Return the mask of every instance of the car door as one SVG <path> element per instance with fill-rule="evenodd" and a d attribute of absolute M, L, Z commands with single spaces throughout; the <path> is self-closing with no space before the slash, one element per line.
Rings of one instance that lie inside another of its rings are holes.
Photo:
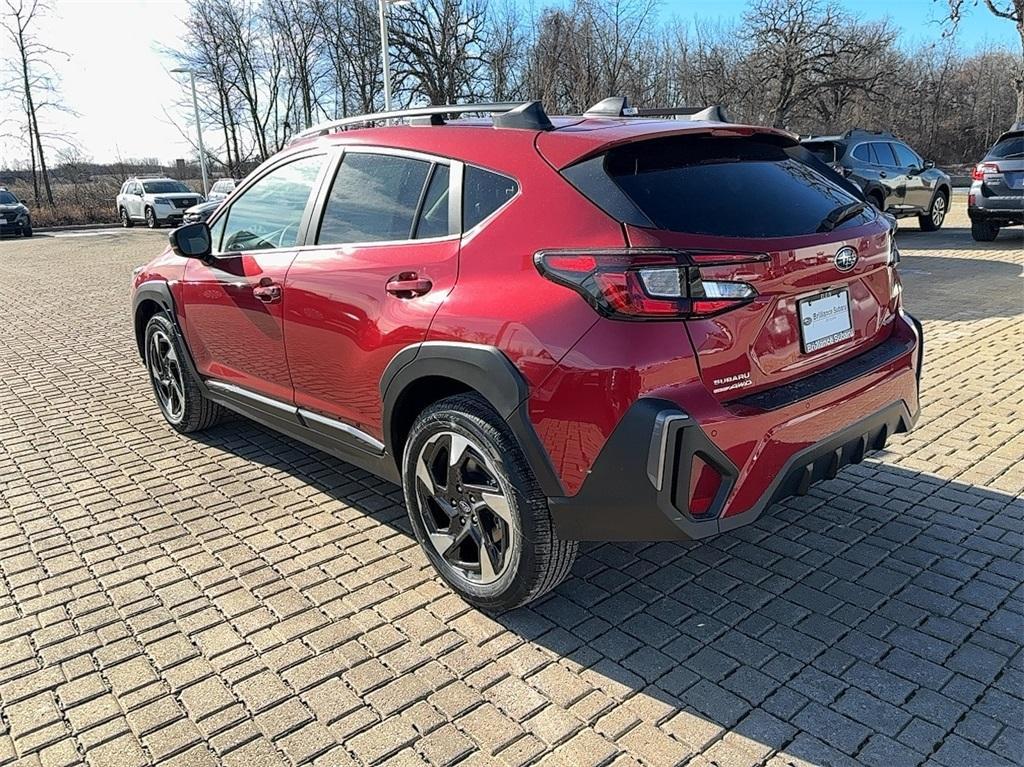
<path fill-rule="evenodd" d="M 127 204 L 130 216 L 133 218 L 139 219 L 143 217 L 143 206 L 142 202 L 143 190 L 143 186 L 141 182 L 137 181 L 132 183 L 127 200 Z"/>
<path fill-rule="evenodd" d="M 900 172 L 895 155 L 888 142 L 878 141 L 869 143 L 872 159 L 878 170 L 879 181 L 886 193 L 886 208 L 901 208 L 905 206 L 906 179 Z"/>
<path fill-rule="evenodd" d="M 906 145 L 900 142 L 890 142 L 890 146 L 899 163 L 900 171 L 904 177 L 906 186 L 905 195 L 905 203 L 909 206 L 925 210 L 929 207 L 934 189 L 934 181 L 926 177 L 924 163 L 922 159 Z"/>
<path fill-rule="evenodd" d="M 382 442 L 380 382 L 386 366 L 402 348 L 423 340 L 434 314 L 456 282 L 459 248 L 458 192 L 462 169 L 461 163 L 415 153 L 361 147 L 346 149 L 323 192 L 319 227 L 311 227 L 307 239 L 313 246 L 301 250 L 286 276 L 285 332 L 288 360 L 297 404 L 301 410 L 342 422 Z"/>
<path fill-rule="evenodd" d="M 187 340 L 201 376 L 276 400 L 291 402 L 292 390 L 284 347 L 283 308 L 285 276 L 305 232 L 328 156 L 322 151 L 288 158 L 265 172 L 213 220 L 211 231 L 215 256 L 206 262 L 191 258 L 186 265 L 182 289 Z"/>

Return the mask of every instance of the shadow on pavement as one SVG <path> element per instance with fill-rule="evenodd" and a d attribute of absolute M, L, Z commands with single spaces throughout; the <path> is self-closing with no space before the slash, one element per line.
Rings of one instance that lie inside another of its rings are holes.
<path fill-rule="evenodd" d="M 909 312 L 921 320 L 967 321 L 993 317 L 1013 317 L 1024 314 L 1024 286 L 1022 265 L 1007 261 L 922 255 L 915 255 L 914 251 L 903 250 L 899 270 L 904 286 L 904 304 Z"/>
<path fill-rule="evenodd" d="M 1021 570 L 1023 501 L 1007 494 L 868 461 L 811 490 L 811 495 L 772 506 L 754 525 L 702 542 L 585 546 L 568 580 L 540 602 L 490 619 L 467 607 L 458 614 L 492 630 L 507 629 L 561 659 L 541 672 L 562 707 L 607 701 L 610 716 L 603 724 L 614 739 L 642 721 L 658 725 L 634 732 L 650 739 L 649 748 L 665 747 L 665 763 L 675 763 L 710 747 L 724 763 L 758 764 L 775 749 L 815 764 L 919 764 L 930 756 L 943 765 L 1010 765 L 1024 747 L 1020 730 L 1024 669 Z M 239 419 L 199 437 L 206 443 L 282 471 L 412 538 L 397 486 L 378 482 L 323 454 Z"/>

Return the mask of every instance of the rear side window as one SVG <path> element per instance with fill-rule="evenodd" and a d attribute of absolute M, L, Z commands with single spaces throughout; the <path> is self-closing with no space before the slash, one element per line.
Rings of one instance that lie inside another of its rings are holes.
<path fill-rule="evenodd" d="M 1005 138 L 1000 141 L 990 150 L 985 159 L 1019 159 L 1024 158 L 1024 135 L 1018 135 Z"/>
<path fill-rule="evenodd" d="M 448 165 L 435 165 L 421 208 L 420 214 L 415 232 L 415 239 L 421 239 L 445 236 L 449 234 L 449 185 L 450 175 Z"/>
<path fill-rule="evenodd" d="M 321 244 L 406 240 L 412 237 L 413 225 L 421 195 L 432 164 L 423 160 L 380 154 L 346 152 L 335 178 L 325 209 L 317 240 Z"/>
<path fill-rule="evenodd" d="M 732 237 L 780 237 L 814 233 L 833 210 L 858 200 L 807 165 L 789 157 L 784 147 L 771 141 L 703 136 L 650 140 L 613 150 L 606 155 L 605 168 L 613 180 L 658 228 L 677 232 Z M 865 211 L 840 225 L 839 229 L 862 224 L 874 215 Z"/>
<path fill-rule="evenodd" d="M 463 193 L 463 232 L 471 229 L 500 208 L 517 194 L 519 187 L 516 181 L 500 174 L 472 166 L 467 165 L 464 172 Z"/>
<path fill-rule="evenodd" d="M 853 157 L 861 161 L 870 163 L 875 162 L 872 156 L 869 144 L 859 144 L 853 151 Z"/>
<path fill-rule="evenodd" d="M 898 162 L 888 142 L 874 142 L 870 145 L 874 155 L 876 164 L 888 167 L 898 167 Z"/>

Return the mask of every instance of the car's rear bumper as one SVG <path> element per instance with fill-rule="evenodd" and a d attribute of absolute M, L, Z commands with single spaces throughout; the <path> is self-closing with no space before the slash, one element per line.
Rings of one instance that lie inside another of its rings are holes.
<path fill-rule="evenodd" d="M 882 448 L 890 435 L 911 429 L 919 414 L 918 394 L 922 347 L 921 324 L 907 315 L 887 341 L 858 358 L 793 385 L 728 403 L 713 417 L 696 417 L 669 399 L 642 398 L 631 407 L 608 440 L 577 495 L 548 499 L 556 530 L 563 538 L 581 540 L 680 540 L 702 538 L 753 522 L 771 503 L 792 495 L 805 493 L 814 482 L 833 477 L 843 465 L 860 462 L 868 452 Z M 695 456 L 720 474 L 719 488 L 705 515 L 689 513 L 691 466 Z"/>

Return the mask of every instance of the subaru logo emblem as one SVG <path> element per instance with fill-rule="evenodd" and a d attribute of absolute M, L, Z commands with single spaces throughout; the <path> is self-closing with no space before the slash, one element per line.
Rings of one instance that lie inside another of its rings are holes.
<path fill-rule="evenodd" d="M 839 271 L 845 272 L 854 268 L 858 261 L 858 255 L 856 250 L 848 245 L 839 249 L 834 256 L 834 264 Z"/>

